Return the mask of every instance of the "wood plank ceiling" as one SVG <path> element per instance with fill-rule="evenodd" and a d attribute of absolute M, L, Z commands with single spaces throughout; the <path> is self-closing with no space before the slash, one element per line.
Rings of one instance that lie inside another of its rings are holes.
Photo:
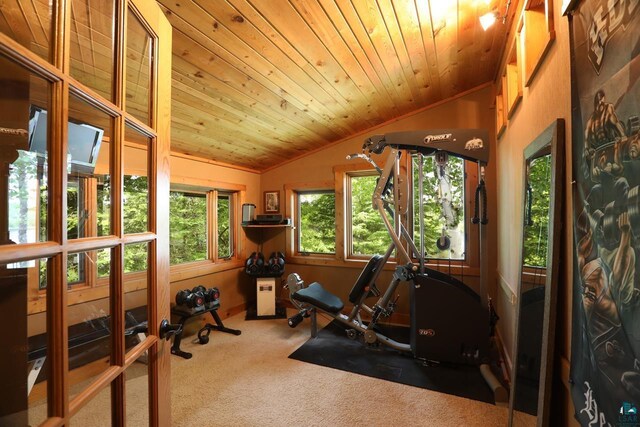
<path fill-rule="evenodd" d="M 493 80 L 504 43 L 507 26 L 498 23 L 484 32 L 477 18 L 490 10 L 504 15 L 507 0 L 159 0 L 161 7 L 173 26 L 172 103 L 172 150 L 257 170 L 263 170 L 361 131 Z M 113 61 L 111 25 L 114 1 L 72 0 L 72 74 L 105 97 L 110 98 Z M 43 57 L 47 56 L 46 28 L 50 25 L 47 0 L 7 0 L 0 3 L 0 30 L 26 45 Z M 128 110 L 140 118 L 147 110 L 144 82 L 148 82 L 148 45 L 141 36 L 140 46 L 128 45 L 128 81 L 136 83 L 127 94 Z"/>
<path fill-rule="evenodd" d="M 173 41 L 172 150 L 260 170 L 274 166 L 283 161 L 477 86 L 493 79 L 505 37 L 506 26 L 496 25 L 484 32 L 477 18 L 492 9 L 504 14 L 506 0 L 215 0 L 159 0 L 174 29 Z"/>

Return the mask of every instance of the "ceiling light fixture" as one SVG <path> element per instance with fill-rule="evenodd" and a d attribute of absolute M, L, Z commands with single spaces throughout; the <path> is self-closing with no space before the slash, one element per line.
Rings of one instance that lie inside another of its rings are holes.
<path fill-rule="evenodd" d="M 492 11 L 487 13 L 483 15 L 479 18 L 480 23 L 484 31 L 491 27 L 496 21 L 501 18 L 502 24 L 506 24 L 508 13 L 509 8 L 512 0 L 508 0 L 506 4 L 505 12 L 503 16 L 499 16 L 498 11 Z"/>
<path fill-rule="evenodd" d="M 497 18 L 495 12 L 488 12 L 480 17 L 479 19 L 482 27 L 484 31 L 485 31 L 494 24 Z"/>

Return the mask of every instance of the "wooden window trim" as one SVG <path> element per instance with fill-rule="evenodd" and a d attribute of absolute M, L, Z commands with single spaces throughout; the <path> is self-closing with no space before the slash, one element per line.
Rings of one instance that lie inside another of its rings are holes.
<path fill-rule="evenodd" d="M 347 180 L 352 176 L 374 175 L 375 171 L 365 164 L 334 165 L 334 180 L 314 183 L 301 183 L 285 184 L 285 212 L 287 217 L 291 218 L 293 224 L 297 224 L 297 193 L 302 191 L 323 190 L 334 188 L 336 205 L 336 253 L 324 255 L 317 254 L 309 255 L 302 255 L 296 252 L 296 243 L 297 235 L 294 226 L 287 232 L 286 241 L 286 255 L 288 263 L 302 265 L 310 265 L 355 268 L 359 268 L 371 258 L 367 255 L 353 255 L 349 256 L 347 251 L 350 246 L 350 223 L 349 206 L 350 194 Z M 478 170 L 474 163 L 465 161 L 465 217 L 467 237 L 465 260 L 427 260 L 427 267 L 460 276 L 480 277 L 479 252 L 473 249 L 478 247 L 478 227 L 472 225 L 471 220 L 474 204 L 473 196 L 478 180 Z M 404 156 L 400 166 L 404 172 L 411 171 L 411 161 L 410 156 Z M 385 266 L 385 270 L 395 270 L 395 262 L 390 262 Z M 407 228 L 412 234 L 412 221 L 408 221 Z M 411 205 L 407 217 L 407 220 L 412 214 Z M 384 168 L 384 163 L 378 165 Z M 413 188 L 411 182 L 408 187 Z M 406 174 L 411 177 L 411 173 Z M 390 260 L 395 261 L 395 257 Z"/>

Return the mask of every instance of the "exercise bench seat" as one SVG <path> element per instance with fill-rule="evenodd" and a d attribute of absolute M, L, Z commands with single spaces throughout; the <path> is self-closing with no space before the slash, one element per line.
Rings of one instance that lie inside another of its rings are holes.
<path fill-rule="evenodd" d="M 330 313 L 339 313 L 344 307 L 344 305 L 340 298 L 325 290 L 320 283 L 314 282 L 307 287 L 299 290 L 292 295 L 293 298 L 302 302 L 308 303 Z"/>

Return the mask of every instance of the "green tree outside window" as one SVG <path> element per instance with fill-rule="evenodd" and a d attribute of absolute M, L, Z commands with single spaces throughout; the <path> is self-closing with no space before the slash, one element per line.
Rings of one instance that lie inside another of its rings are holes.
<path fill-rule="evenodd" d="M 323 191 L 325 192 L 301 192 L 298 196 L 298 234 L 299 238 L 298 247 L 298 251 L 302 253 L 335 254 L 335 223 L 336 219 L 335 210 L 335 192 Z"/>

